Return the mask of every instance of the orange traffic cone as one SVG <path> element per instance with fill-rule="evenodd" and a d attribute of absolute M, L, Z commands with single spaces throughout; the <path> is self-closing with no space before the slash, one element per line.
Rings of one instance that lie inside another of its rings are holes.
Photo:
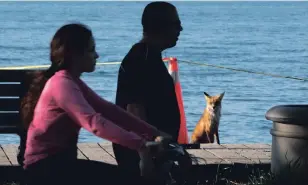
<path fill-rule="evenodd" d="M 165 58 L 162 60 L 167 60 L 169 61 L 169 65 L 168 69 L 169 73 L 172 77 L 174 81 L 175 89 L 178 103 L 180 111 L 181 118 L 179 119 L 181 120 L 179 134 L 178 139 L 178 143 L 181 144 L 188 144 L 189 142 L 187 129 L 186 124 L 186 120 L 183 102 L 181 84 L 180 86 L 179 76 L 177 59 L 173 57 L 169 57 L 171 58 Z"/>

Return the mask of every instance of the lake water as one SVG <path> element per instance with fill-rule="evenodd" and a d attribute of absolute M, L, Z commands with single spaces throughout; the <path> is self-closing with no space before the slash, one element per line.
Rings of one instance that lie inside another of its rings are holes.
<path fill-rule="evenodd" d="M 173 2 L 177 7 L 184 28 L 177 46 L 164 52 L 164 56 L 173 56 L 181 60 L 188 60 L 197 62 L 289 76 L 308 78 L 308 68 L 307 64 L 308 54 L 308 2 Z M 65 23 L 79 21 L 91 27 L 94 33 L 101 62 L 114 61 L 121 61 L 132 45 L 141 38 L 141 16 L 143 9 L 147 2 L 0 2 L 0 66 L 13 66 L 45 64 L 49 64 L 49 43 L 56 30 Z M 210 67 L 180 63 L 180 79 L 183 91 L 183 95 L 188 127 L 190 134 L 206 106 L 203 91 L 213 95 L 226 91 L 222 106 L 222 116 L 220 126 L 220 133 L 221 143 L 271 143 L 270 131 L 272 123 L 264 118 L 267 110 L 275 105 L 286 104 L 307 104 L 308 86 L 307 82 L 289 79 L 279 78 Z M 114 102 L 116 86 L 118 65 L 104 65 L 97 68 L 95 72 L 83 75 L 83 79 L 97 92 L 106 99 Z M 82 129 L 79 142 L 98 142 L 103 140 Z M 7 143 L 18 143 L 18 137 L 13 135 L 0 135 L 0 144 Z"/>

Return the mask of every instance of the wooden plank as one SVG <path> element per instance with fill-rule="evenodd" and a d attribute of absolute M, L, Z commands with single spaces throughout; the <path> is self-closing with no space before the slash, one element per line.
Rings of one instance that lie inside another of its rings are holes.
<path fill-rule="evenodd" d="M 238 154 L 236 151 L 228 149 L 205 149 L 210 152 L 216 156 L 232 163 L 239 163 L 252 164 L 255 163 L 251 160 Z"/>
<path fill-rule="evenodd" d="M 101 148 L 98 144 L 99 143 L 80 143 L 79 142 L 78 147 L 86 157 L 90 160 L 102 161 L 103 162 L 113 164 L 117 164 L 114 158 L 113 158 Z"/>
<path fill-rule="evenodd" d="M 257 150 L 249 148 L 245 149 L 234 149 L 232 150 L 236 152 L 240 155 L 253 161 L 255 161 L 253 162 L 258 164 L 263 162 L 260 161 L 266 161 L 270 160 L 270 157 L 262 150 Z"/>
<path fill-rule="evenodd" d="M 20 124 L 20 117 L 19 113 L 15 113 L 15 112 L 13 113 L 9 112 L 7 113 L 0 113 L 0 125 L 4 125 L 13 126 Z"/>
<path fill-rule="evenodd" d="M 3 150 L 1 146 L 0 147 L 0 166 L 3 165 L 11 165 L 11 163 L 6 155 Z"/>
<path fill-rule="evenodd" d="M 77 154 L 77 158 L 80 159 L 87 159 L 88 161 L 88 159 L 82 152 L 78 147 Z"/>
<path fill-rule="evenodd" d="M 248 147 L 243 144 L 221 144 L 222 146 L 228 149 L 245 149 L 250 148 Z"/>
<path fill-rule="evenodd" d="M 20 103 L 20 99 L 16 98 L 0 98 L 0 111 L 19 111 Z"/>
<path fill-rule="evenodd" d="M 0 133 L 7 134 L 15 134 L 19 133 L 20 129 L 16 126 L 5 126 L 7 125 L 3 126 L 5 125 L 0 125 Z"/>
<path fill-rule="evenodd" d="M 225 149 L 206 149 L 206 151 L 208 151 L 215 155 L 216 156 L 220 158 L 227 159 L 235 158 L 235 159 L 237 158 L 242 159 L 240 158 L 245 158 L 241 156 L 234 151 L 233 150 Z"/>
<path fill-rule="evenodd" d="M 10 134 L 10 133 L 14 134 L 19 132 L 19 126 L 21 123 L 19 113 L 15 113 L 7 112 L 5 113 L 1 112 L 0 115 L 0 133 Z"/>
<path fill-rule="evenodd" d="M 1 88 L 0 95 L 2 97 L 19 97 L 20 95 L 21 85 L 19 84 L 0 84 L 0 90 Z"/>
<path fill-rule="evenodd" d="M 115 158 L 115 157 L 112 145 L 111 144 L 111 143 L 104 142 L 102 143 L 98 143 L 100 147 L 108 153 L 111 157 Z"/>
<path fill-rule="evenodd" d="M 103 141 L 105 142 L 101 142 L 98 144 L 105 146 L 112 146 L 112 142 L 108 141 Z"/>
<path fill-rule="evenodd" d="M 271 158 L 271 149 L 260 149 L 270 158 Z M 258 148 L 257 150 L 259 150 Z"/>
<path fill-rule="evenodd" d="M 233 163 L 233 164 L 237 163 L 246 164 L 253 164 L 257 163 L 252 160 L 245 158 L 229 158 L 231 159 L 227 158 L 229 159 L 224 159 L 227 160 Z"/>
<path fill-rule="evenodd" d="M 231 151 L 236 153 L 243 157 L 244 157 L 244 159 L 242 158 L 238 158 L 234 157 L 228 158 L 225 160 L 231 161 L 233 163 L 241 163 L 252 164 L 257 162 L 253 160 L 246 156 L 241 155 L 241 151 L 245 151 L 249 148 L 243 144 L 223 144 L 221 145 L 230 150 L 231 150 Z M 230 155 L 233 156 L 233 154 Z"/>
<path fill-rule="evenodd" d="M 222 145 L 219 145 L 215 143 L 207 143 L 205 144 L 200 144 L 200 148 L 203 149 L 221 149 L 226 148 Z"/>
<path fill-rule="evenodd" d="M 207 150 L 197 149 L 190 149 L 186 151 L 190 154 L 191 154 L 194 160 L 193 160 L 193 164 L 197 165 L 210 164 L 226 164 L 231 163 L 223 159 L 216 156 L 210 152 L 206 151 Z"/>
<path fill-rule="evenodd" d="M 221 145 L 213 144 L 202 145 L 209 149 L 187 149 L 188 153 L 192 154 L 197 160 L 193 162 L 200 165 L 205 164 L 228 164 L 239 163 L 250 164 L 261 163 L 270 164 L 271 160 L 270 153 L 271 153 L 270 149 L 266 149 L 260 144 L 254 144 L 250 145 L 249 144 L 250 148 L 245 145 L 239 144 L 225 144 Z M 114 157 L 112 146 L 110 142 L 104 142 L 102 143 L 78 143 L 78 158 L 83 159 L 87 159 L 100 161 L 116 165 L 116 161 Z M 17 150 L 18 144 L 1 145 L 3 146 L 3 152 L 0 147 L 0 165 L 3 164 L 10 165 L 8 164 L 18 165 L 16 155 L 17 157 Z"/>
<path fill-rule="evenodd" d="M 258 164 L 271 164 L 271 159 L 260 159 L 258 162 Z"/>
<path fill-rule="evenodd" d="M 26 71 L 24 70 L 0 70 L 0 82 L 18 82 L 22 81 L 22 80 L 24 77 L 24 75 Z"/>
<path fill-rule="evenodd" d="M 18 145 L 10 144 L 6 144 L 8 145 L 2 145 L 3 150 L 9 159 L 12 165 L 19 165 L 17 159 L 17 157 Z"/>
<path fill-rule="evenodd" d="M 260 148 L 265 149 L 271 149 L 271 145 L 267 144 L 255 143 L 257 144 L 252 143 L 254 144 L 250 143 L 248 144 L 243 144 L 246 146 L 253 149 L 262 149 Z"/>

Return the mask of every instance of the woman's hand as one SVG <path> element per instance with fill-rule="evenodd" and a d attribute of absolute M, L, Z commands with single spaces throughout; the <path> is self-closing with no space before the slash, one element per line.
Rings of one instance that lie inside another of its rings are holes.
<path fill-rule="evenodd" d="M 163 143 L 162 144 L 162 146 L 167 146 L 167 144 L 169 144 L 172 140 L 173 139 L 172 136 L 164 132 L 160 131 L 159 132 L 159 133 L 157 137 L 155 137 L 154 141 L 157 142 Z"/>
<path fill-rule="evenodd" d="M 139 167 L 140 165 L 141 176 L 142 176 L 148 179 L 155 179 L 155 167 L 153 159 L 154 156 L 158 156 L 164 152 L 164 150 L 168 144 L 172 141 L 172 137 L 168 134 L 164 132 L 160 131 L 158 131 L 157 135 L 152 142 L 147 142 L 142 146 L 138 152 L 139 152 L 140 160 Z"/>

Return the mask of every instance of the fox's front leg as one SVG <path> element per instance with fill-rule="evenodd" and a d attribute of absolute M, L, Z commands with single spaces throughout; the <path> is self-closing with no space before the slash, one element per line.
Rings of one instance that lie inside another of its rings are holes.
<path fill-rule="evenodd" d="M 218 144 L 220 145 L 220 141 L 219 136 L 218 129 L 217 129 L 215 134 L 217 143 Z"/>

